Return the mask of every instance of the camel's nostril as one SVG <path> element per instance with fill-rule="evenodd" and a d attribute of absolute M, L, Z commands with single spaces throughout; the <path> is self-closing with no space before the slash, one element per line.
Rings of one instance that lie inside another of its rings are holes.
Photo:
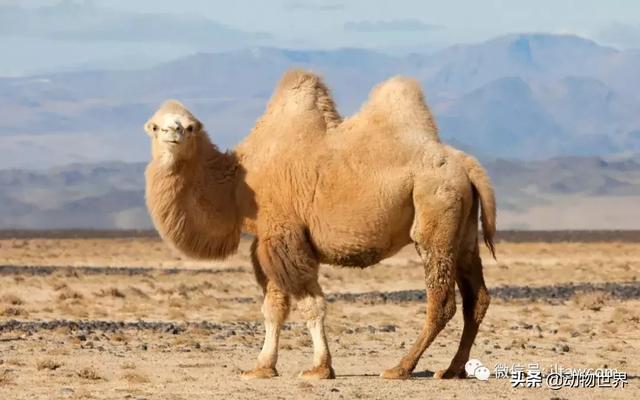
<path fill-rule="evenodd" d="M 174 130 L 168 129 L 163 129 L 160 135 L 160 139 L 162 142 L 174 144 L 178 144 L 182 142 L 184 137 L 184 135 L 180 132 Z"/>

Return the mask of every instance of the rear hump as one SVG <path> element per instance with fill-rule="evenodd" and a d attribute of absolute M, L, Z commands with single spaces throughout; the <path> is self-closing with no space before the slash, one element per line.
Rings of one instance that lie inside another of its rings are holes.
<path fill-rule="evenodd" d="M 396 76 L 381 83 L 372 90 L 367 101 L 356 116 L 362 118 L 389 125 L 388 128 L 400 134 L 407 133 L 413 134 L 417 132 L 439 142 L 438 131 L 432 115 L 426 103 L 420 83 L 416 79 L 400 76 Z"/>

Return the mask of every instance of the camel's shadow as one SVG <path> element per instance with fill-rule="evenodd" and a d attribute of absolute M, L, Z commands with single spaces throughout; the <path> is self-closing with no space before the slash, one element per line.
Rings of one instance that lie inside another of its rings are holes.
<path fill-rule="evenodd" d="M 433 378 L 435 374 L 433 371 L 427 370 L 423 370 L 425 371 L 414 372 L 411 374 L 411 378 Z"/>
<path fill-rule="evenodd" d="M 341 374 L 336 376 L 339 378 L 351 378 L 355 377 L 370 378 L 370 377 L 375 378 L 380 378 L 380 374 Z M 427 370 L 423 370 L 425 371 L 414 372 L 411 374 L 411 378 L 433 378 L 435 374 L 433 371 Z"/>

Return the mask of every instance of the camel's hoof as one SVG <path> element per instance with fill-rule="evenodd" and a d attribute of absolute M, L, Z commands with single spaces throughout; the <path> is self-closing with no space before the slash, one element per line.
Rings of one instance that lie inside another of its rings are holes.
<path fill-rule="evenodd" d="M 385 370 L 380 376 L 385 379 L 408 379 L 410 376 L 410 372 L 403 368 L 399 366 L 389 369 Z"/>
<path fill-rule="evenodd" d="M 331 379 L 335 379 L 335 373 L 332 367 L 322 366 L 318 366 L 305 371 L 304 371 L 299 374 L 299 378 L 304 379 L 310 380 Z"/>
<path fill-rule="evenodd" d="M 463 379 L 467 378 L 467 374 L 465 370 L 463 369 L 459 371 L 452 370 L 448 369 L 444 370 L 437 371 L 434 375 L 434 378 L 439 379 Z"/>
<path fill-rule="evenodd" d="M 244 371 L 241 373 L 241 377 L 246 380 L 255 379 L 263 379 L 272 378 L 278 376 L 277 370 L 274 368 L 256 368 L 249 371 Z"/>

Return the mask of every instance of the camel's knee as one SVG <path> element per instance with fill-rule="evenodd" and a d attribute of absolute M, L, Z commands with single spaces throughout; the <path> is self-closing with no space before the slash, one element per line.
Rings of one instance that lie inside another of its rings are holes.
<path fill-rule="evenodd" d="M 289 296 L 280 290 L 276 285 L 269 281 L 266 286 L 264 301 L 262 307 L 262 312 L 266 320 L 272 321 L 278 324 L 282 324 L 288 317 L 290 309 L 290 300 Z"/>
<path fill-rule="evenodd" d="M 451 320 L 455 315 L 457 309 L 456 305 L 455 296 L 455 290 L 449 290 L 443 305 L 442 320 L 444 324 Z"/>
<path fill-rule="evenodd" d="M 487 289 L 483 284 L 478 292 L 478 295 L 474 311 L 474 319 L 477 324 L 481 323 L 487 311 L 490 304 L 491 299 Z"/>
<path fill-rule="evenodd" d="M 306 285 L 302 293 L 296 297 L 297 303 L 297 307 L 305 321 L 323 320 L 326 312 L 326 302 L 324 294 L 317 280 L 314 280 Z"/>
<path fill-rule="evenodd" d="M 455 299 L 455 293 L 453 289 L 444 291 L 436 290 L 429 291 L 427 295 L 431 297 L 428 303 L 428 318 L 438 329 L 442 329 L 455 315 L 457 309 Z"/>
<path fill-rule="evenodd" d="M 425 281 L 427 289 L 428 312 L 431 316 L 430 318 L 437 326 L 441 328 L 454 316 L 456 311 L 455 292 L 455 265 L 453 253 L 449 251 L 441 251 L 438 249 L 428 248 L 417 244 L 416 248 L 424 263 L 425 273 Z"/>
<path fill-rule="evenodd" d="M 326 303 L 323 293 L 318 295 L 311 295 L 303 297 L 298 301 L 298 307 L 304 320 L 307 321 L 323 320 L 326 313 Z"/>

